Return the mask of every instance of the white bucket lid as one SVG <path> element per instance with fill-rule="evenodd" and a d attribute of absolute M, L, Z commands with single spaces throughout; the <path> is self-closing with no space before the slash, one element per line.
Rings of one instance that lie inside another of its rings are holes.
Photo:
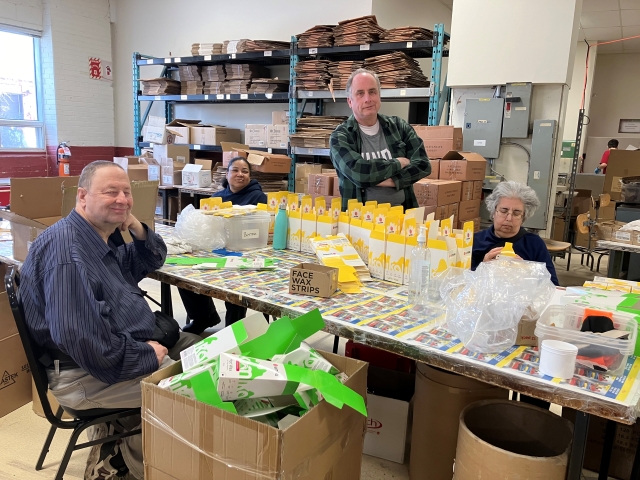
<path fill-rule="evenodd" d="M 573 344 L 557 340 L 552 340 L 543 340 L 542 345 L 542 349 L 551 353 L 562 355 L 573 356 L 577 354 L 578 348 Z"/>

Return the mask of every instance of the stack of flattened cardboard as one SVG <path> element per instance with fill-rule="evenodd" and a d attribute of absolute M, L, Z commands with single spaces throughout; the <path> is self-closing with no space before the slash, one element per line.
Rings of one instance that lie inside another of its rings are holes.
<path fill-rule="evenodd" d="M 290 43 L 285 41 L 263 40 L 248 40 L 242 45 L 243 49 L 238 51 L 248 52 L 259 51 L 286 50 L 290 48 Z"/>
<path fill-rule="evenodd" d="M 193 43 L 191 49 L 192 55 L 215 55 L 222 54 L 223 47 L 223 43 Z"/>
<path fill-rule="evenodd" d="M 335 90 L 344 90 L 348 79 L 352 72 L 364 66 L 364 61 L 341 61 L 339 62 L 334 62 L 329 65 L 328 70 L 332 77 L 331 82 L 332 88 Z"/>
<path fill-rule="evenodd" d="M 180 65 L 178 68 L 178 74 L 179 72 L 178 80 L 183 81 L 201 81 L 202 79 L 200 68 L 198 65 Z"/>
<path fill-rule="evenodd" d="M 389 42 L 416 41 L 417 40 L 433 40 L 433 31 L 424 28 L 407 26 L 408 27 L 400 27 L 387 30 L 380 35 L 380 42 L 384 43 Z"/>
<path fill-rule="evenodd" d="M 224 65 L 211 65 L 202 67 L 202 79 L 204 80 L 203 93 L 206 94 L 221 94 L 226 92 L 225 84 L 226 74 Z"/>
<path fill-rule="evenodd" d="M 161 77 L 162 78 L 144 79 L 140 80 L 142 88 L 142 95 L 171 95 L 180 94 L 180 89 L 181 87 L 180 82 L 172 79 Z"/>
<path fill-rule="evenodd" d="M 327 90 L 332 75 L 329 72 L 329 68 L 332 64 L 332 62 L 325 60 L 309 60 L 298 62 L 294 69 L 296 73 L 296 87 L 302 90 Z"/>
<path fill-rule="evenodd" d="M 279 92 L 287 92 L 289 88 L 289 80 L 280 80 L 276 78 L 273 79 L 269 78 L 254 78 L 249 89 L 249 93 L 254 93 L 261 94 Z"/>
<path fill-rule="evenodd" d="M 295 134 L 290 135 L 290 145 L 295 146 L 313 148 L 329 148 L 329 137 L 336 127 L 346 120 L 347 117 L 337 116 L 309 116 L 299 119 L 297 126 L 297 130 Z"/>
<path fill-rule="evenodd" d="M 244 51 L 242 47 L 248 39 L 240 39 L 238 40 L 226 40 L 223 42 L 222 53 L 227 54 L 238 53 Z M 238 49 L 239 44 L 241 49 Z"/>
<path fill-rule="evenodd" d="M 226 82 L 204 82 L 203 91 L 202 93 L 206 95 L 211 94 L 221 94 L 226 93 Z"/>
<path fill-rule="evenodd" d="M 198 95 L 203 93 L 204 82 L 200 81 L 182 81 L 181 84 L 180 95 Z"/>
<path fill-rule="evenodd" d="M 257 78 L 266 78 L 270 77 L 270 73 L 268 69 L 259 65 L 249 64 L 225 64 L 226 78 L 228 80 L 233 80 Z"/>
<path fill-rule="evenodd" d="M 372 70 L 378 74 L 382 88 L 398 88 L 425 87 L 429 87 L 429 81 L 424 75 L 417 61 L 402 52 L 393 52 L 388 54 L 367 58 L 364 63 L 365 68 Z"/>
<path fill-rule="evenodd" d="M 333 31 L 336 26 L 334 25 L 317 25 L 297 35 L 298 43 L 298 47 L 302 48 L 306 48 L 329 47 L 333 46 Z"/>
<path fill-rule="evenodd" d="M 379 41 L 379 37 L 385 30 L 379 26 L 374 15 L 370 15 L 352 19 L 346 20 L 339 22 L 338 26 L 334 28 L 334 46 L 349 45 L 355 45 L 369 43 L 374 43 Z"/>

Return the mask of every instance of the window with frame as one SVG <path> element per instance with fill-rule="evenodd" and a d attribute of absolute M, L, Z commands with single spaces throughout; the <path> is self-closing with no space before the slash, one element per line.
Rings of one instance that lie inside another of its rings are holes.
<path fill-rule="evenodd" d="M 41 104 L 39 38 L 23 34 L 0 30 L 0 58 L 0 151 L 13 150 L 44 150 L 44 125 Z"/>

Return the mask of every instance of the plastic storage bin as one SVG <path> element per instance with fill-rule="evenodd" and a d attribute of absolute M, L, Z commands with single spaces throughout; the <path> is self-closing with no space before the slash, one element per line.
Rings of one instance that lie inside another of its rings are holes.
<path fill-rule="evenodd" d="M 558 340 L 572 344 L 578 347 L 578 361 L 582 359 L 598 364 L 604 363 L 607 367 L 607 373 L 613 375 L 622 374 L 626 365 L 628 357 L 633 354 L 636 342 L 638 324 L 634 316 L 620 312 L 610 312 L 615 329 L 628 332 L 628 339 L 617 339 L 605 337 L 600 334 L 580 331 L 585 315 L 585 307 L 577 305 L 560 306 L 554 305 L 548 308 L 537 322 L 535 334 L 538 338 L 538 347 L 542 348 L 542 342 L 547 339 Z"/>
<path fill-rule="evenodd" d="M 622 179 L 621 192 L 621 202 L 627 203 L 640 204 L 640 176 L 636 176 L 632 177 L 626 177 Z"/>
<path fill-rule="evenodd" d="M 226 249 L 233 251 L 243 251 L 267 247 L 269 231 L 269 226 L 271 219 L 271 215 L 267 212 L 261 211 L 257 211 L 246 215 L 224 218 L 226 241 Z"/>

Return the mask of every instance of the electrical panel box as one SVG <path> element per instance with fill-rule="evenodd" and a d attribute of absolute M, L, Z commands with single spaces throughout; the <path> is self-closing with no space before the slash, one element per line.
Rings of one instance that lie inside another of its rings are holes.
<path fill-rule="evenodd" d="M 547 229 L 549 199 L 551 190 L 555 147 L 557 122 L 554 120 L 534 120 L 534 126 L 532 138 L 531 153 L 527 184 L 535 191 L 540 202 L 540 206 L 536 211 L 534 215 L 526 220 L 524 227 L 533 229 L 542 230 Z"/>
<path fill-rule="evenodd" d="M 504 103 L 504 99 L 499 98 L 466 99 L 463 135 L 463 150 L 477 153 L 486 158 L 494 159 L 499 157 L 502 128 L 502 122 Z"/>
<path fill-rule="evenodd" d="M 529 126 L 531 107 L 532 83 L 506 83 L 505 98 L 502 138 L 527 138 L 529 134 Z"/>

